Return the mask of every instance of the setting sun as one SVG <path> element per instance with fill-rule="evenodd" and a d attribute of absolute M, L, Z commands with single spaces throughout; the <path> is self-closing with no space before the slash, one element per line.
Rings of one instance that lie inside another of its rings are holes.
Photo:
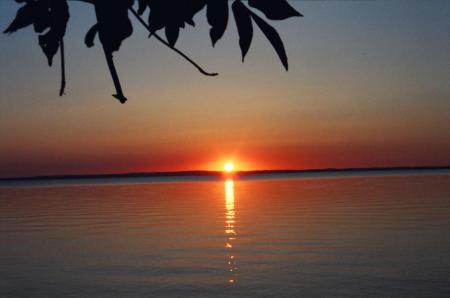
<path fill-rule="evenodd" d="M 234 168 L 234 167 L 233 163 L 229 162 L 228 162 L 224 164 L 224 171 L 228 173 L 229 173 L 233 172 Z"/>

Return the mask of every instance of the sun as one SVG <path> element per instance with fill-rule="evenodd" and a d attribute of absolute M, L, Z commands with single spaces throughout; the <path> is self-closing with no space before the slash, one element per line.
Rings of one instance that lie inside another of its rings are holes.
<path fill-rule="evenodd" d="M 228 162 L 224 164 L 224 171 L 228 173 L 232 173 L 234 169 L 234 164 L 230 162 Z"/>

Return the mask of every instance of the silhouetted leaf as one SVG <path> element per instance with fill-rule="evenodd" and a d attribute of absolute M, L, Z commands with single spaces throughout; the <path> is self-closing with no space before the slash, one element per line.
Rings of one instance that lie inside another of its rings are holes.
<path fill-rule="evenodd" d="M 177 41 L 179 36 L 180 27 L 174 26 L 168 26 L 165 31 L 167 40 L 168 40 L 168 43 L 173 47 Z"/>
<path fill-rule="evenodd" d="M 299 12 L 294 9 L 286 0 L 249 0 L 248 3 L 250 6 L 255 8 L 263 12 L 268 19 L 275 20 L 283 20 L 292 17 L 299 16 L 303 16 Z"/>
<path fill-rule="evenodd" d="M 132 35 L 133 29 L 131 22 L 128 15 L 128 9 L 133 5 L 133 0 L 122 0 L 118 1 L 102 0 L 97 0 L 94 2 L 98 25 L 98 32 L 100 40 L 105 47 L 107 52 L 111 52 L 118 51 L 123 41 Z"/>
<path fill-rule="evenodd" d="M 52 15 L 50 11 L 50 1 L 40 0 L 39 0 L 35 2 L 30 2 L 28 3 L 33 3 L 34 9 L 34 28 L 35 32 L 40 33 L 41 33 L 49 27 L 51 26 L 51 19 Z"/>
<path fill-rule="evenodd" d="M 274 48 L 278 55 L 282 63 L 286 70 L 288 70 L 288 59 L 286 53 L 285 48 L 281 39 L 279 35 L 276 30 L 257 15 L 252 12 L 251 11 L 251 15 L 253 19 L 264 34 L 268 39 Z"/>
<path fill-rule="evenodd" d="M 221 39 L 226 29 L 228 24 L 229 14 L 228 0 L 209 0 L 207 3 L 207 18 L 208 22 L 211 26 L 210 35 L 212 41 L 213 47 L 219 39 Z"/>
<path fill-rule="evenodd" d="M 84 41 L 87 47 L 89 47 L 89 48 L 94 46 L 94 40 L 98 32 L 98 24 L 95 24 L 89 29 L 85 37 L 85 39 Z"/>
<path fill-rule="evenodd" d="M 43 51 L 47 57 L 49 65 L 51 66 L 53 58 L 59 49 L 60 43 L 65 35 L 67 23 L 69 19 L 69 11 L 68 6 L 66 0 L 50 0 L 45 2 L 49 3 L 48 4 L 49 13 L 47 22 L 48 22 L 50 30 L 44 34 L 39 36 L 39 43 Z M 43 17 L 42 24 L 46 22 Z"/>
<path fill-rule="evenodd" d="M 149 7 L 149 4 L 150 0 L 138 0 L 138 14 L 141 15 L 143 14 L 145 10 Z"/>
<path fill-rule="evenodd" d="M 149 3 L 150 10 L 149 19 L 149 27 L 152 32 L 165 28 L 167 40 L 172 47 L 173 47 L 178 39 L 180 29 L 185 27 L 186 22 L 187 23 L 194 26 L 193 16 L 206 6 L 206 0 L 193 0 L 189 1 L 169 0 L 150 0 Z"/>
<path fill-rule="evenodd" d="M 57 39 L 55 35 L 52 31 L 50 31 L 45 34 L 41 35 L 38 37 L 39 41 L 39 44 L 41 47 L 48 60 L 49 67 L 50 66 L 52 66 L 53 60 L 54 55 L 57 53 L 59 46 L 59 42 L 61 41 Z"/>
<path fill-rule="evenodd" d="M 232 8 L 236 23 L 239 36 L 239 42 L 242 54 L 242 60 L 243 62 L 249 50 L 252 41 L 253 35 L 253 26 L 250 12 L 247 7 L 246 7 L 238 0 L 233 3 Z"/>
<path fill-rule="evenodd" d="M 15 32 L 20 29 L 24 28 L 32 24 L 33 24 L 34 16 L 33 18 L 34 14 L 33 4 L 29 3 L 27 3 L 27 4 L 23 6 L 18 10 L 15 18 L 11 24 L 10 24 L 4 32 L 10 34 Z"/>
<path fill-rule="evenodd" d="M 38 40 L 41 47 L 48 60 L 48 63 L 51 67 L 53 58 L 59 49 L 60 43 L 65 34 L 67 22 L 68 22 L 69 16 L 68 6 L 66 0 L 30 0 L 26 1 L 16 1 L 19 3 L 26 3 L 18 11 L 16 17 L 4 32 L 5 33 L 12 33 L 28 26 L 33 25 L 36 32 L 41 33 L 47 30 L 47 32 L 38 36 Z"/>

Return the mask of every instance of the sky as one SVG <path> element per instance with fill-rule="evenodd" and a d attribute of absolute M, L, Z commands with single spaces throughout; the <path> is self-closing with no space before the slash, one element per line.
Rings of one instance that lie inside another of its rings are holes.
<path fill-rule="evenodd" d="M 59 64 L 50 69 L 37 43 L 37 36 L 30 28 L 11 35 L 0 34 L 0 177 L 71 174 L 117 173 L 144 171 L 220 170 L 225 160 L 234 162 L 237 170 L 332 168 L 403 166 L 450 166 L 450 2 L 446 0 L 380 0 L 375 1 L 294 1 L 290 3 L 306 16 L 273 23 L 284 40 L 290 63 L 290 72 L 284 71 L 275 53 L 260 31 L 255 31 L 255 38 L 245 62 L 241 61 L 237 32 L 232 21 L 222 41 L 212 48 L 208 30 L 204 13 L 195 16 L 196 26 L 184 29 L 177 46 L 209 71 L 220 72 L 215 78 L 202 76 L 188 63 L 153 39 L 148 39 L 146 31 L 134 20 L 134 35 L 125 41 L 115 60 L 128 101 L 124 106 L 110 96 L 115 92 L 100 46 L 87 49 L 83 42 L 84 35 L 95 22 L 94 10 L 86 3 L 70 3 L 71 17 L 65 41 L 68 83 L 65 97 L 59 98 Z M 0 27 L 3 31 L 14 17 L 18 4 L 13 1 L 0 1 Z"/>

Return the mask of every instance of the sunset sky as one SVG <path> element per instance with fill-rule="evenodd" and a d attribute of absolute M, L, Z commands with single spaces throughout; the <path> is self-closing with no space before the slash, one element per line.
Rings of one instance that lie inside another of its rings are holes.
<path fill-rule="evenodd" d="M 195 28 L 187 27 L 182 33 L 177 46 L 208 70 L 220 72 L 219 77 L 203 77 L 189 64 L 153 39 L 147 39 L 147 32 L 136 22 L 134 36 L 126 40 L 115 59 L 128 101 L 124 106 L 111 97 L 114 89 L 99 42 L 89 50 L 83 43 L 84 34 L 95 22 L 94 12 L 89 4 L 71 3 L 71 17 L 66 38 L 66 50 L 68 85 L 64 98 L 58 98 L 60 72 L 58 62 L 50 69 L 37 43 L 37 36 L 30 28 L 9 36 L 0 34 L 0 177 L 66 174 L 114 173 L 140 171 L 217 170 L 227 161 L 234 161 L 237 170 L 396 166 L 450 166 L 450 0 L 379 1 L 295 1 L 291 4 L 306 16 L 273 23 L 284 40 L 290 61 L 290 72 L 285 72 L 268 42 L 257 28 L 254 41 L 244 64 L 241 60 L 234 20 L 221 41 L 212 49 L 204 13 L 197 15 Z M 18 4 L 12 1 L 0 1 L 0 27 L 3 31 L 15 15 Z"/>

